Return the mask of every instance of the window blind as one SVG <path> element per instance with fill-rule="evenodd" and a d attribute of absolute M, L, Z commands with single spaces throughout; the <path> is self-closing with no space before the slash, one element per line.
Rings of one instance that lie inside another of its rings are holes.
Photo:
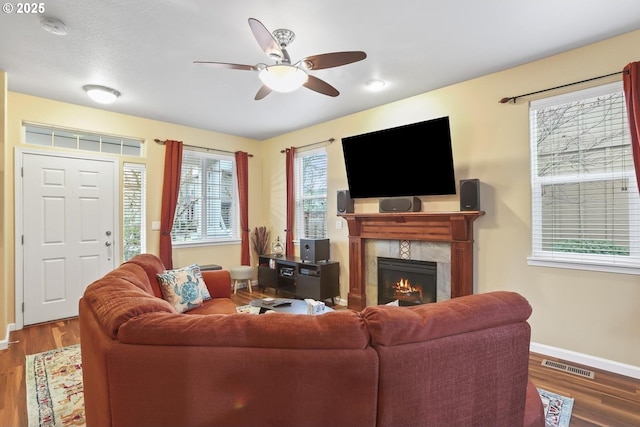
<path fill-rule="evenodd" d="M 304 238 L 327 238 L 327 158 L 325 147 L 296 153 L 295 166 L 295 193 L 296 201 L 295 208 L 296 230 L 295 236 L 297 240 Z"/>
<path fill-rule="evenodd" d="M 126 261 L 138 254 L 146 252 L 146 243 L 145 196 L 146 174 L 145 165 L 139 164 L 125 163 L 123 169 L 123 260 Z"/>
<path fill-rule="evenodd" d="M 624 97 L 620 82 L 532 102 L 530 108 L 532 209 L 532 258 L 536 259 L 592 265 L 640 267 L 640 202 L 633 163 Z"/>
<path fill-rule="evenodd" d="M 183 152 L 180 189 L 172 233 L 172 241 L 176 243 L 202 242 L 213 241 L 217 239 L 228 239 L 237 237 L 235 206 L 236 195 L 235 162 L 231 156 L 217 155 L 185 150 Z"/>

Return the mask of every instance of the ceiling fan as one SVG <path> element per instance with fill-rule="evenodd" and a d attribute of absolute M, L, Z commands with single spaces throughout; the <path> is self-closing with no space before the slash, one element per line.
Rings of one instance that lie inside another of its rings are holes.
<path fill-rule="evenodd" d="M 330 68 L 345 65 L 365 59 L 367 53 L 360 51 L 353 51 L 337 52 L 308 56 L 293 64 L 286 49 L 294 40 L 295 34 L 287 29 L 277 29 L 272 33 L 257 19 L 249 18 L 248 22 L 255 38 L 262 49 L 276 63 L 272 65 L 261 63 L 254 65 L 248 65 L 207 61 L 193 61 L 197 64 L 204 64 L 219 68 L 258 71 L 259 77 L 263 84 L 255 96 L 255 100 L 261 100 L 273 91 L 282 92 L 291 92 L 302 86 L 319 93 L 334 97 L 339 95 L 339 91 L 328 83 L 308 73 L 309 71 Z"/>

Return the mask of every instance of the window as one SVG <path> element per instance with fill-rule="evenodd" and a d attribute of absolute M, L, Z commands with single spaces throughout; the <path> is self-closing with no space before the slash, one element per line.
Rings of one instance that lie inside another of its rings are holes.
<path fill-rule="evenodd" d="M 63 129 L 49 126 L 25 124 L 25 143 L 33 145 L 64 148 L 69 149 L 132 156 L 140 157 L 142 154 L 142 139 L 127 138 L 109 135 L 96 134 L 74 129 Z"/>
<path fill-rule="evenodd" d="M 146 252 L 145 244 L 146 240 L 145 201 L 144 202 L 146 171 L 144 165 L 138 164 L 125 163 L 123 169 L 123 260 L 126 261 L 138 254 Z"/>
<path fill-rule="evenodd" d="M 208 243 L 238 239 L 237 224 L 237 195 L 235 165 L 235 160 L 234 156 L 207 153 L 185 149 L 183 153 L 180 188 L 172 232 L 172 243 L 181 244 Z"/>
<path fill-rule="evenodd" d="M 295 164 L 295 210 L 296 230 L 295 235 L 297 240 L 307 238 L 327 238 L 327 157 L 325 148 L 323 148 L 296 153 Z"/>
<path fill-rule="evenodd" d="M 640 199 L 636 182 L 623 92 L 621 83 L 616 83 L 532 102 L 530 108 L 532 208 L 532 254 L 529 264 L 640 274 Z"/>

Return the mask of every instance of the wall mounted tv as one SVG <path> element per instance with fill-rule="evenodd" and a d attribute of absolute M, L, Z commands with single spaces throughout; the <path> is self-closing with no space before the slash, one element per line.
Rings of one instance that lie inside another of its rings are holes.
<path fill-rule="evenodd" d="M 342 143 L 350 198 L 393 197 L 407 196 L 452 195 L 456 194 L 455 179 L 449 122 L 449 116 L 349 137 L 342 138 Z"/>

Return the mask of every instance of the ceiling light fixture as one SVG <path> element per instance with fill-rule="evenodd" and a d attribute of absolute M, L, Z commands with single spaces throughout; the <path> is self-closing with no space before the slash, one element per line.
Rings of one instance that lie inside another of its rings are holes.
<path fill-rule="evenodd" d="M 89 97 L 96 102 L 104 104 L 109 104 L 115 102 L 117 98 L 121 95 L 119 91 L 105 86 L 97 85 L 84 85 L 83 88 Z"/>
<path fill-rule="evenodd" d="M 291 92 L 301 87 L 308 79 L 308 74 L 300 68 L 287 64 L 277 64 L 275 65 L 268 66 L 259 72 L 259 77 L 261 81 L 271 89 L 278 92 Z"/>
<path fill-rule="evenodd" d="M 366 83 L 366 85 L 369 90 L 376 91 L 380 90 L 384 88 L 386 84 L 386 82 L 382 80 L 371 80 Z"/>

